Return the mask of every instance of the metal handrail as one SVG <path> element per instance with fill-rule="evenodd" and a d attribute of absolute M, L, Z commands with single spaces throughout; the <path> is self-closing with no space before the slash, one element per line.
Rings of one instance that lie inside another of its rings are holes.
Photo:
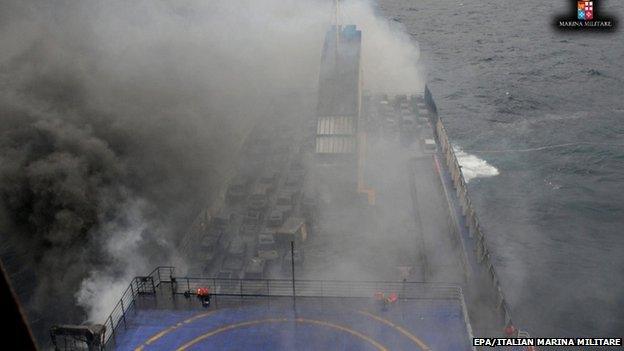
<path fill-rule="evenodd" d="M 331 280 L 295 280 L 295 296 L 300 297 L 371 297 L 376 292 L 380 291 L 388 293 L 393 292 L 397 293 L 400 298 L 434 298 L 438 299 L 449 298 L 457 299 L 462 295 L 460 287 L 456 285 L 443 283 L 402 282 L 347 281 Z M 173 293 L 180 294 L 187 292 L 193 293 L 199 288 L 207 287 L 211 288 L 211 292 L 216 295 L 268 296 L 292 296 L 292 280 L 284 279 L 229 279 L 182 277 L 176 277 L 177 284 Z"/>
<path fill-rule="evenodd" d="M 434 133 L 442 147 L 442 151 L 445 157 L 448 168 L 451 174 L 452 183 L 457 193 L 463 216 L 466 220 L 469 231 L 469 236 L 473 238 L 473 233 L 477 235 L 476 245 L 477 257 L 478 261 L 487 272 L 497 297 L 498 303 L 498 308 L 503 310 L 505 326 L 512 324 L 511 314 L 506 300 L 503 294 L 499 279 L 494 266 L 491 261 L 485 235 L 469 195 L 464 175 L 463 176 L 462 168 L 455 154 L 444 125 L 438 116 L 436 107 L 428 87 L 425 87 L 425 102 L 431 112 L 431 120 L 434 127 Z M 450 217 L 454 217 L 454 211 L 451 209 Z M 530 335 L 525 330 L 523 335 Z"/>
<path fill-rule="evenodd" d="M 450 282 L 410 281 L 403 282 L 401 281 L 385 281 L 363 280 L 354 281 L 338 280 L 303 279 L 298 279 L 297 281 L 307 282 L 330 283 L 334 282 L 339 283 L 354 283 L 387 284 L 401 284 L 405 283 L 414 285 L 415 284 L 427 285 L 439 287 L 445 286 L 450 287 L 458 287 L 457 283 Z M 235 278 L 218 278 L 219 280 L 228 281 L 226 280 L 235 281 L 243 280 L 248 281 L 284 281 L 291 282 L 291 279 L 269 278 L 247 278 L 243 279 Z M 181 277 L 175 277 L 177 281 L 186 279 L 193 280 L 211 280 L 217 278 L 197 277 L 189 277 L 183 276 Z M 170 282 L 166 280 L 161 280 L 161 282 Z"/>
<path fill-rule="evenodd" d="M 520 338 L 529 338 L 531 337 L 529 333 L 528 332 L 523 330 L 519 330 L 518 333 L 517 337 Z"/>
<path fill-rule="evenodd" d="M 114 337 L 120 326 L 127 328 L 127 314 L 136 309 L 136 301 L 139 295 L 151 292 L 144 287 L 148 281 L 154 292 L 164 283 L 171 283 L 172 293 L 177 294 L 183 294 L 187 291 L 194 293 L 198 287 L 209 287 L 214 295 L 236 296 L 281 297 L 293 296 L 292 287 L 292 280 L 284 279 L 226 279 L 191 277 L 175 277 L 173 274 L 176 268 L 172 266 L 158 266 L 146 276 L 135 277 L 128 286 L 104 323 L 108 329 L 105 338 L 105 345 Z M 347 298 L 372 298 L 375 292 L 396 293 L 403 299 L 457 299 L 465 306 L 462 290 L 458 285 L 447 283 L 373 281 L 308 280 L 296 280 L 295 285 L 295 297 Z"/>

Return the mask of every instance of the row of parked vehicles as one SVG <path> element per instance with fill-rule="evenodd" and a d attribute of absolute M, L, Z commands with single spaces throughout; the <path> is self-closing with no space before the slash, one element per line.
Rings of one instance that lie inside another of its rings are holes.
<path fill-rule="evenodd" d="M 392 139 L 399 137 L 402 144 L 410 144 L 417 140 L 420 142 L 421 146 L 424 151 L 431 152 L 436 150 L 436 145 L 432 127 L 429 118 L 429 113 L 422 98 L 414 96 L 399 95 L 393 98 L 386 96 L 382 96 L 376 99 L 376 107 L 375 105 L 376 114 L 381 122 L 380 128 L 385 139 Z"/>
<path fill-rule="evenodd" d="M 212 271 L 212 267 L 220 265 L 219 269 L 213 275 L 220 279 L 260 279 L 268 277 L 286 277 L 290 272 L 291 262 L 301 266 L 304 261 L 303 247 L 315 219 L 316 206 L 313 200 L 304 196 L 305 167 L 298 154 L 276 141 L 271 143 L 261 138 L 254 144 L 252 156 L 255 169 L 247 163 L 236 177 L 231 180 L 225 194 L 225 203 L 213 218 L 200 247 L 207 268 Z M 294 256 L 289 249 L 292 241 L 295 245 Z"/>

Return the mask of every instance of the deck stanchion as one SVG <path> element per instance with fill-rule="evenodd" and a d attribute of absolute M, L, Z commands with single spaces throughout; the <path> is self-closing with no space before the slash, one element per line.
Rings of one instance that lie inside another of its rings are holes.
<path fill-rule="evenodd" d="M 131 281 L 130 286 L 131 294 L 132 298 L 131 302 L 131 306 L 128 307 L 132 308 L 134 305 L 134 312 L 136 315 L 137 311 L 136 304 L 136 300 L 138 296 L 138 293 L 135 293 L 133 285 L 134 281 Z M 138 288 L 137 289 L 138 291 Z"/>
<path fill-rule="evenodd" d="M 293 308 L 296 308 L 296 300 L 295 281 L 295 273 L 294 254 L 294 241 L 291 241 L 291 262 L 292 282 L 292 288 L 293 304 Z"/>
<path fill-rule="evenodd" d="M 115 331 L 112 318 L 112 314 L 110 315 L 109 316 L 109 321 L 111 325 L 111 331 L 113 339 L 114 341 L 115 339 Z"/>
<path fill-rule="evenodd" d="M 170 281 L 172 297 L 173 295 L 175 298 L 175 295 L 177 291 L 177 281 L 175 277 L 170 276 Z"/>
<path fill-rule="evenodd" d="M 124 324 L 124 326 L 127 330 L 127 324 L 125 314 L 126 314 L 124 305 L 123 300 L 123 296 L 121 300 L 120 300 L 122 312 L 122 316 Z"/>

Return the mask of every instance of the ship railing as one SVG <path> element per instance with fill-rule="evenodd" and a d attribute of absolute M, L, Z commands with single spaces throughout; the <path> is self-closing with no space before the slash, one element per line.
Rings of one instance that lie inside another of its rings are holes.
<path fill-rule="evenodd" d="M 135 311 L 136 307 L 136 300 L 139 295 L 151 295 L 156 293 L 156 289 L 164 282 L 170 282 L 174 272 L 174 267 L 168 266 L 160 266 L 155 269 L 146 276 L 135 277 L 124 291 L 121 297 L 114 307 L 110 314 L 103 323 L 106 327 L 105 344 L 112 338 L 113 338 L 120 327 L 128 328 L 128 321 L 127 317 L 129 312 Z"/>
<path fill-rule="evenodd" d="M 135 277 L 126 289 L 110 314 L 103 323 L 106 327 L 105 345 L 111 345 L 111 339 L 115 338 L 121 328 L 126 329 L 130 323 L 129 313 L 137 312 L 137 299 L 144 298 L 157 300 L 163 294 L 181 295 L 195 294 L 198 288 L 209 288 L 213 296 L 239 297 L 293 297 L 293 281 L 288 279 L 228 279 L 189 277 L 175 277 L 175 267 L 167 266 L 156 267 L 149 275 Z M 373 298 L 379 291 L 387 295 L 393 293 L 397 294 L 400 299 L 449 299 L 458 300 L 461 304 L 470 337 L 472 335 L 463 294 L 461 287 L 451 283 L 371 281 L 308 280 L 295 280 L 294 287 L 294 298 L 301 297 L 328 298 Z"/>
<path fill-rule="evenodd" d="M 481 271 L 484 272 L 491 284 L 492 290 L 495 295 L 497 310 L 501 313 L 501 317 L 505 326 L 512 325 L 511 312 L 502 290 L 496 270 L 490 258 L 490 252 L 487 245 L 486 235 L 481 225 L 474 206 L 469 195 L 467 185 L 461 167 L 447 133 L 444 125 L 437 114 L 437 108 L 428 87 L 425 87 L 425 92 L 424 97 L 425 103 L 431 113 L 431 120 L 438 143 L 444 156 L 446 165 L 451 177 L 452 182 L 461 210 L 461 214 L 465 222 L 467 228 L 468 236 L 475 241 L 475 248 L 477 264 L 481 267 Z M 472 273 L 464 251 L 462 254 L 466 271 L 468 274 Z M 451 207 L 450 212 L 451 220 L 456 223 L 455 212 Z M 455 228 L 455 224 L 451 227 Z"/>
<path fill-rule="evenodd" d="M 529 333 L 528 332 L 523 330 L 519 330 L 517 336 L 519 338 L 529 338 L 531 337 Z"/>
<path fill-rule="evenodd" d="M 110 315 L 108 316 L 103 324 L 106 326 L 105 341 L 105 345 L 112 338 L 113 338 L 120 327 L 127 328 L 127 324 L 128 322 L 126 317 L 128 313 L 135 308 L 135 300 L 138 293 L 139 286 L 137 285 L 135 280 L 133 280 L 123 293 L 122 296 L 113 309 Z"/>
<path fill-rule="evenodd" d="M 456 285 L 443 283 L 358 281 L 317 280 L 295 280 L 294 293 L 296 297 L 311 297 L 360 298 L 371 298 L 376 293 L 381 292 L 387 294 L 396 293 L 399 298 L 412 299 L 461 299 L 463 295 L 460 287 Z M 177 277 L 175 285 L 172 285 L 172 294 L 182 294 L 186 292 L 194 293 L 199 288 L 210 288 L 212 294 L 217 295 L 244 296 L 267 296 L 284 297 L 293 296 L 293 281 L 286 279 L 227 279 L 207 278 Z"/>

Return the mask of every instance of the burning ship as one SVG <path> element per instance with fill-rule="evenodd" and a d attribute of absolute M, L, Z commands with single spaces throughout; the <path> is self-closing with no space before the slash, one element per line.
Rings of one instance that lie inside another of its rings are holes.
<path fill-rule="evenodd" d="M 293 118 L 287 122 L 264 120 L 248 134 L 243 146 L 243 157 L 237 174 L 233 176 L 217 202 L 202 211 L 186 233 L 181 247 L 194 264 L 187 272 L 178 272 L 175 267 L 162 266 L 132 280 L 109 316 L 102 324 L 85 326 L 59 325 L 51 329 L 51 346 L 58 350 L 175 350 L 226 349 L 249 350 L 268 349 L 474 350 L 472 335 L 527 338 L 528 334 L 515 326 L 488 252 L 487 242 L 470 199 L 460 167 L 429 89 L 399 95 L 362 91 L 361 45 L 363 33 L 354 25 L 334 25 L 326 32 L 321 58 L 318 95 L 302 97 L 301 102 L 315 107 L 292 112 Z"/>

